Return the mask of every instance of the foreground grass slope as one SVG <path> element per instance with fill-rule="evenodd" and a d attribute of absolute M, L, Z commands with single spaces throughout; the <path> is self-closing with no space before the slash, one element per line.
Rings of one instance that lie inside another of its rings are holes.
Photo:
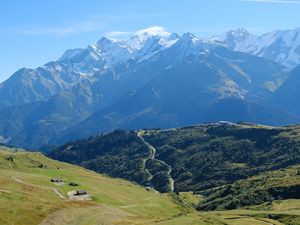
<path fill-rule="evenodd" d="M 223 198 L 217 195 L 223 187 L 212 189 L 206 196 L 196 195 L 191 192 L 182 192 L 178 194 L 163 194 L 153 191 L 148 191 L 142 187 L 121 179 L 115 179 L 72 165 L 52 160 L 38 153 L 4 151 L 0 150 L 0 225 L 7 225 L 59 225 L 134 224 L 183 225 L 195 224 L 202 225 L 293 225 L 300 224 L 300 201 L 296 199 L 280 200 L 271 199 L 265 203 L 255 202 L 250 205 L 243 206 L 239 209 L 225 211 L 226 207 L 222 207 L 222 203 L 231 202 L 233 196 L 242 200 L 238 190 L 234 193 Z M 240 185 L 241 189 L 248 191 L 253 183 L 259 190 L 265 188 L 297 185 L 300 181 L 298 174 L 300 167 L 295 166 L 286 169 L 269 172 L 237 182 L 231 185 Z M 79 201 L 69 200 L 67 193 L 72 190 L 82 190 L 88 190 L 92 197 L 91 201 Z M 217 206 L 214 211 L 197 211 L 192 208 L 210 203 Z M 50 182 L 51 178 L 63 178 L 64 184 L 57 185 Z M 78 187 L 68 186 L 69 182 L 78 183 Z M 217 196 L 214 200 L 211 196 Z"/>
<path fill-rule="evenodd" d="M 4 151 L 0 151 L 0 225 L 34 225 L 36 224 L 47 225 L 57 224 L 62 225 L 72 224 L 85 225 L 102 224 L 181 224 L 182 220 L 186 224 L 208 224 L 204 221 L 209 220 L 211 224 L 222 224 L 218 218 L 214 216 L 200 215 L 196 214 L 195 211 L 188 206 L 180 202 L 170 195 L 166 195 L 160 194 L 154 191 L 148 191 L 141 187 L 127 181 L 120 179 L 113 179 L 79 167 L 49 159 L 39 153 L 20 152 L 16 153 Z M 92 195 L 92 201 L 72 201 L 68 199 L 67 192 L 73 190 L 81 190 L 85 190 Z M 56 185 L 50 182 L 50 178 L 59 178 L 63 179 L 65 184 L 61 185 Z M 77 187 L 72 187 L 67 184 L 72 181 L 80 185 Z"/>

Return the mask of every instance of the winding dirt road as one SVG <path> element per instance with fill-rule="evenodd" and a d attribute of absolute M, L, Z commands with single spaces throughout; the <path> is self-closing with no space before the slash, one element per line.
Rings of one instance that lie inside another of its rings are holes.
<path fill-rule="evenodd" d="M 174 181 L 172 177 L 171 176 L 172 169 L 170 165 L 169 165 L 163 161 L 155 158 L 156 153 L 156 149 L 141 136 L 143 135 L 139 132 L 137 132 L 137 135 L 143 142 L 148 148 L 150 152 L 150 153 L 149 157 L 144 160 L 143 165 L 145 169 L 150 175 L 149 182 L 153 177 L 153 176 L 146 168 L 146 162 L 149 160 L 154 160 L 154 159 L 166 166 L 168 169 L 167 174 L 169 178 L 170 189 L 173 193 L 174 189 Z"/>
<path fill-rule="evenodd" d="M 43 186 L 32 184 L 25 182 L 13 176 L 10 178 L 13 179 L 15 182 L 31 186 L 35 187 L 40 188 L 51 190 L 61 199 L 64 199 L 65 201 L 66 197 L 55 188 L 51 187 Z"/>

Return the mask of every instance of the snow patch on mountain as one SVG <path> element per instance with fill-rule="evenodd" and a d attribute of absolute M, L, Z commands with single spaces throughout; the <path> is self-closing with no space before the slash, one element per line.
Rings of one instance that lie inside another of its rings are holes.
<path fill-rule="evenodd" d="M 164 29 L 166 28 L 164 28 L 160 26 L 155 26 L 153 27 L 152 27 L 145 29 L 140 30 L 135 33 L 142 39 L 145 38 L 147 39 L 150 36 L 157 36 L 167 38 L 172 34 Z"/>
<path fill-rule="evenodd" d="M 250 48 L 248 52 L 251 54 L 263 57 L 272 59 L 284 65 L 289 67 L 293 67 L 300 64 L 300 51 L 297 51 L 300 45 L 300 28 L 293 30 L 281 30 L 272 32 L 261 36 L 257 41 L 252 48 Z"/>
<path fill-rule="evenodd" d="M 243 28 L 239 28 L 235 30 L 231 30 L 218 36 L 213 36 L 210 40 L 236 51 L 240 51 L 243 52 L 248 50 L 256 41 L 258 37 L 251 34 L 245 29 Z"/>
<path fill-rule="evenodd" d="M 252 35 L 246 30 L 242 28 L 238 28 L 237 30 L 231 30 L 227 32 L 217 36 L 212 37 L 209 39 L 217 44 L 227 47 L 232 50 L 237 51 L 243 52 L 257 56 L 267 58 L 273 60 L 282 64 L 290 68 L 292 68 L 300 64 L 300 28 L 292 30 L 279 30 L 267 33 L 260 36 Z"/>
<path fill-rule="evenodd" d="M 154 26 L 156 27 L 152 27 L 145 29 L 137 31 L 134 36 L 126 40 L 127 44 L 133 49 L 138 50 L 142 49 L 149 41 L 149 40 L 158 39 L 158 44 L 162 46 L 170 46 L 176 42 L 179 38 L 179 36 L 178 35 L 173 33 L 173 34 L 167 31 L 162 27 L 158 26 Z"/>

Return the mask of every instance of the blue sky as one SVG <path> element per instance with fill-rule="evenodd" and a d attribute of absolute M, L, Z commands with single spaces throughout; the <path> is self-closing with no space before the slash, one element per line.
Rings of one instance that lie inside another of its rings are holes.
<path fill-rule="evenodd" d="M 7 79 L 12 73 L 22 67 L 34 68 L 60 57 L 66 49 L 86 46 L 95 42 L 102 37 L 120 32 L 133 32 L 137 30 L 153 26 L 164 26 L 168 31 L 180 33 L 191 32 L 201 37 L 217 34 L 232 28 L 243 27 L 255 34 L 259 34 L 276 29 L 292 29 L 300 26 L 300 0 L 183 0 L 74 0 L 29 0 L 23 1 L 17 0 L 1 1 L 0 10 L 0 81 Z"/>

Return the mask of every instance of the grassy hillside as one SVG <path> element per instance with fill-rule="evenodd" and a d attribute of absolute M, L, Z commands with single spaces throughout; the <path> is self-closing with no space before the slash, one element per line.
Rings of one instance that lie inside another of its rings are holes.
<path fill-rule="evenodd" d="M 138 137 L 135 132 L 119 131 L 115 131 L 110 134 L 93 137 L 69 143 L 57 149 L 50 154 L 52 158 L 71 163 L 77 164 L 100 173 L 104 173 L 110 176 L 124 178 L 141 184 L 146 185 L 148 173 L 143 169 L 143 161 L 149 155 L 148 149 Z"/>
<path fill-rule="evenodd" d="M 300 212 L 300 200 L 273 201 L 271 206 L 266 204 L 241 210 L 207 212 L 203 211 L 197 212 L 192 208 L 204 198 L 191 192 L 180 193 L 178 197 L 176 194 L 160 194 L 154 191 L 148 191 L 144 188 L 124 180 L 110 178 L 79 167 L 49 159 L 39 153 L 17 152 L 0 151 L 0 225 L 17 225 L 22 224 L 27 225 L 72 225 L 81 225 L 116 224 L 144 224 L 173 225 L 235 225 L 239 224 L 248 225 L 267 225 L 298 224 Z M 86 189 L 91 196 L 91 200 L 81 201 L 70 200 L 67 195 L 68 191 Z M 63 178 L 64 184 L 57 185 L 50 182 L 51 178 Z M 78 183 L 79 187 L 72 187 L 67 184 L 72 181 Z"/>
<path fill-rule="evenodd" d="M 217 123 L 176 129 L 160 130 L 144 130 L 137 132 L 131 131 L 118 131 L 108 134 L 68 143 L 53 151 L 49 156 L 55 159 L 77 164 L 95 171 L 117 177 L 125 178 L 136 182 L 142 185 L 149 185 L 162 192 L 170 191 L 173 185 L 176 192 L 189 191 L 201 191 L 232 183 L 238 180 L 258 175 L 264 172 L 285 168 L 292 165 L 300 164 L 300 126 L 282 127 L 271 127 L 247 124 Z"/>
<path fill-rule="evenodd" d="M 226 185 L 208 190 L 202 192 L 203 196 L 197 208 L 201 212 L 205 210 L 211 211 L 205 214 L 208 215 L 214 215 L 224 219 L 227 222 L 233 222 L 233 224 L 271 224 L 300 225 L 300 166 L 296 165 L 283 169 L 266 172 L 259 175 L 251 177 L 247 179 L 237 181 L 232 184 Z"/>
<path fill-rule="evenodd" d="M 298 165 L 287 168 L 263 173 L 257 176 L 254 176 L 244 180 L 240 180 L 232 184 L 226 185 L 201 192 L 206 196 L 199 206 L 199 210 L 215 210 L 234 209 L 247 206 L 265 204 L 265 206 L 259 208 L 261 209 L 272 209 L 272 203 L 286 199 L 300 199 L 300 166 Z"/>
<path fill-rule="evenodd" d="M 71 224 L 89 225 L 98 224 L 100 220 L 102 224 L 180 224 L 183 220 L 187 224 L 196 224 L 208 224 L 202 221 L 205 221 L 207 217 L 211 222 L 210 224 L 222 224 L 219 219 L 213 216 L 199 215 L 191 208 L 170 195 L 163 195 L 153 191 L 147 191 L 146 189 L 124 180 L 110 178 L 87 170 L 79 167 L 49 159 L 39 153 L 33 153 L 23 152 L 13 153 L 6 151 L 0 151 L 0 225 L 17 225 L 21 224 L 28 225 L 42 224 L 43 225 L 58 224 L 62 225 Z M 87 191 L 91 196 L 91 200 L 87 201 L 79 201 L 69 200 L 67 193 L 72 190 L 83 190 Z M 63 180 L 64 184 L 57 185 L 50 182 L 50 178 L 59 178 Z M 78 187 L 74 187 L 67 185 L 72 181 L 80 185 Z"/>
<path fill-rule="evenodd" d="M 261 172 L 284 168 L 290 165 L 294 165 L 300 162 L 300 142 L 298 138 L 298 127 L 293 127 L 289 128 L 283 127 L 280 128 L 241 124 L 240 125 L 222 124 L 214 124 L 210 125 L 196 126 L 179 129 L 163 131 L 148 131 L 143 137 L 157 149 L 157 158 L 166 162 L 173 168 L 172 175 L 175 181 L 175 189 L 179 191 L 197 191 L 204 190 L 233 182 L 240 179 L 244 179 L 261 173 Z"/>
<path fill-rule="evenodd" d="M 0 150 L 0 225 L 17 225 L 22 224 L 27 225 L 85 225 L 112 224 L 132 224 L 187 225 L 191 224 L 206 225 L 295 225 L 300 224 L 300 200 L 294 199 L 283 199 L 298 197 L 299 193 L 298 187 L 300 183 L 300 166 L 294 166 L 279 170 L 270 171 L 242 180 L 237 181 L 232 184 L 206 190 L 198 194 L 191 192 L 181 192 L 177 195 L 173 193 L 169 194 L 161 194 L 153 190 L 148 190 L 125 180 L 112 178 L 72 165 L 52 160 L 39 153 L 21 152 L 15 152 L 6 148 L 6 151 Z M 89 200 L 70 200 L 68 192 L 73 190 L 86 190 L 91 196 Z M 50 178 L 60 178 L 65 182 L 57 184 L 50 182 Z M 69 182 L 76 182 L 79 186 L 70 186 Z M 226 206 L 234 204 L 237 206 L 231 208 Z M 198 213 L 193 207 L 198 207 Z M 256 193 L 262 194 L 257 197 Z"/>

